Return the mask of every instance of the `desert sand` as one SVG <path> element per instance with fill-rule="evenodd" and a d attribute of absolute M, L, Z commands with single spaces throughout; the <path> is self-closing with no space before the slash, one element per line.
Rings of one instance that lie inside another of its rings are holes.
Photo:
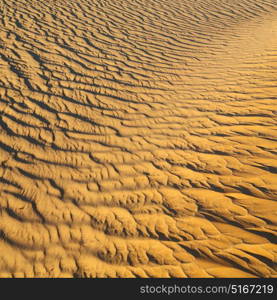
<path fill-rule="evenodd" d="M 272 0 L 9 0 L 0 0 L 0 277 L 257 277 L 277 277 L 277 247 L 276 243 L 277 221 L 277 158 L 277 2 Z"/>

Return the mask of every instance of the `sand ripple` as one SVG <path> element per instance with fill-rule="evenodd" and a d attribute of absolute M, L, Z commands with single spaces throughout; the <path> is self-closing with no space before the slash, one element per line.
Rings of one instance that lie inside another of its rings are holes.
<path fill-rule="evenodd" d="M 277 5 L 275 0 L 94 0 L 0 0 L 0 277 L 257 277 L 277 277 L 277 248 L 276 244 L 277 218 L 276 102 L 277 98 Z"/>

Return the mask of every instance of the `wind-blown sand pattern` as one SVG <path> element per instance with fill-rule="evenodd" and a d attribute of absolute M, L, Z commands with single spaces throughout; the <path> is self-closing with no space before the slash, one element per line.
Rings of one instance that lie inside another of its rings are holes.
<path fill-rule="evenodd" d="M 277 277 L 277 248 L 276 243 L 277 203 L 276 116 L 277 84 L 277 2 L 273 0 L 63 0 L 0 0 L 0 277 Z"/>

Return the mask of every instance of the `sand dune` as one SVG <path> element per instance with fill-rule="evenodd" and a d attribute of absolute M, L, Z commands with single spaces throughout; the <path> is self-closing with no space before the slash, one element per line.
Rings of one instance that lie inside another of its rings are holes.
<path fill-rule="evenodd" d="M 276 101 L 277 96 L 277 4 L 275 0 L 61 0 L 0 0 L 0 257 L 0 277 L 277 277 L 277 247 L 276 243 L 277 217 Z"/>

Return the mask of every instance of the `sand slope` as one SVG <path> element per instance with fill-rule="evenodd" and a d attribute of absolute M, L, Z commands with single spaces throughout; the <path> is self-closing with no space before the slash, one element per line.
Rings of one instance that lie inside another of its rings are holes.
<path fill-rule="evenodd" d="M 277 83 L 277 4 L 275 0 L 108 0 L 0 0 L 0 277 L 225 277 L 277 277 L 277 248 L 276 243 L 277 203 L 276 117 Z"/>

